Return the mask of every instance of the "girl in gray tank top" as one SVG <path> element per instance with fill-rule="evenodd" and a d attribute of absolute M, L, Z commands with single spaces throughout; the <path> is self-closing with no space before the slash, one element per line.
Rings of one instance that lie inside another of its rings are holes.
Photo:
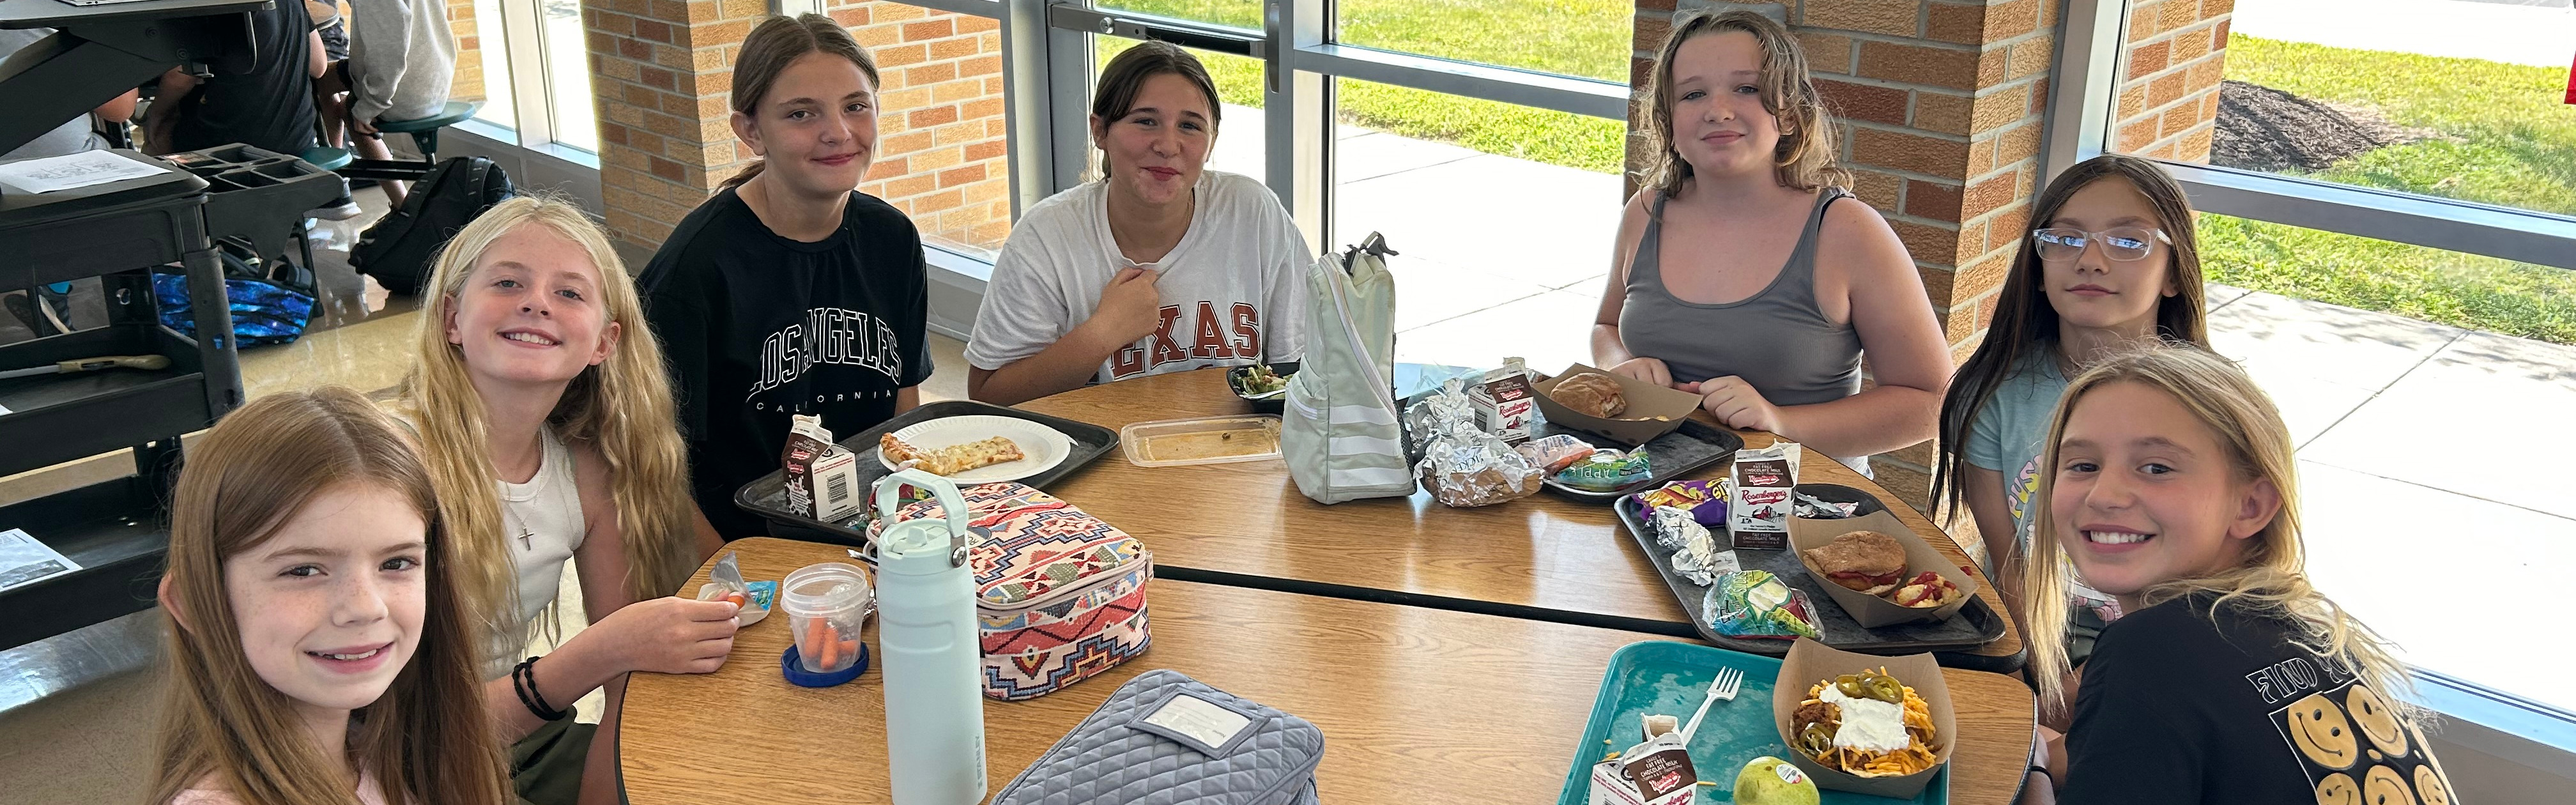
<path fill-rule="evenodd" d="M 1800 238 L 1779 274 L 1768 286 L 1742 301 L 1706 305 L 1678 299 L 1666 289 L 1659 270 L 1661 216 L 1667 197 L 1657 194 L 1626 277 L 1625 299 L 1618 320 L 1621 342 L 1631 354 L 1662 359 L 1675 381 L 1692 382 L 1731 375 L 1743 378 L 1776 406 L 1821 404 L 1859 393 L 1861 340 L 1849 322 L 1834 324 L 1821 311 L 1814 289 L 1816 243 L 1827 207 L 1850 193 L 1830 185 L 1820 191 Z"/>

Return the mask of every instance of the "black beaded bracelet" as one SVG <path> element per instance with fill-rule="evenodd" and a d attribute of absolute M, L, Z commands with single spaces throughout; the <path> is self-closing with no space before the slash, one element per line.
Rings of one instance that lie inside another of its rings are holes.
<path fill-rule="evenodd" d="M 571 715 L 571 711 L 555 709 L 544 699 L 535 679 L 533 667 L 538 658 L 532 655 L 513 669 L 514 690 L 532 714 L 544 721 L 558 721 Z"/>

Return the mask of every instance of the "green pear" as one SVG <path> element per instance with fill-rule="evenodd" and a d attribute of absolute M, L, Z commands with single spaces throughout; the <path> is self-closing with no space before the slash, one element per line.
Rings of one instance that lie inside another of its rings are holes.
<path fill-rule="evenodd" d="M 1738 775 L 1733 792 L 1734 801 L 1740 805 L 1819 805 L 1820 795 L 1817 786 L 1796 766 L 1776 757 L 1764 756 L 1749 762 Z"/>

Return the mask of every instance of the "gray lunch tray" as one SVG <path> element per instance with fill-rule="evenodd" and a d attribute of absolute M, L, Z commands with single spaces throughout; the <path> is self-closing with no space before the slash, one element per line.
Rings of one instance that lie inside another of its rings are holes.
<path fill-rule="evenodd" d="M 1953 617 L 1937 621 L 1896 625 L 1874 629 L 1861 627 L 1821 588 L 1823 583 L 1810 575 L 1792 550 L 1736 550 L 1744 570 L 1766 570 L 1805 594 L 1817 618 L 1822 642 L 1838 650 L 1885 655 L 1972 650 L 2005 635 L 2004 623 L 1982 599 L 1972 599 Z M 1644 519 L 1634 498 L 1621 498 L 1614 506 L 1619 518 L 1673 592 L 1702 639 L 1721 648 L 1773 656 L 1784 655 L 1792 644 L 1790 640 L 1728 637 L 1715 632 L 1703 607 L 1708 589 L 1673 570 L 1668 553 L 1656 543 L 1651 524 Z M 1797 489 L 1831 502 L 1862 501 L 1860 515 L 1884 509 L 1884 504 L 1854 488 L 1826 484 L 1801 484 Z M 1723 529 L 1714 529 L 1716 538 L 1726 539 Z"/>
<path fill-rule="evenodd" d="M 871 489 L 876 480 L 890 474 L 878 459 L 880 436 L 924 421 L 963 415 L 995 415 L 1035 421 L 1065 434 L 1073 443 L 1070 454 L 1057 466 L 1017 482 L 1040 490 L 1118 447 L 1118 433 L 1099 425 L 965 400 L 927 403 L 860 433 L 840 440 L 839 445 L 856 453 L 859 489 Z M 868 519 L 874 512 L 866 510 L 840 522 L 825 522 L 788 510 L 783 471 L 768 474 L 741 487 L 733 497 L 737 507 L 766 519 L 774 536 L 864 546 Z"/>
<path fill-rule="evenodd" d="M 993 805 L 1311 805 L 1318 801 L 1313 773 L 1324 757 L 1324 735 L 1318 727 L 1299 717 L 1228 694 L 1170 669 L 1142 673 L 1119 688 L 1096 710 L 992 798 Z M 1217 746 L 1205 746 L 1176 731 L 1145 722 L 1146 717 L 1177 696 L 1192 696 L 1250 721 Z"/>

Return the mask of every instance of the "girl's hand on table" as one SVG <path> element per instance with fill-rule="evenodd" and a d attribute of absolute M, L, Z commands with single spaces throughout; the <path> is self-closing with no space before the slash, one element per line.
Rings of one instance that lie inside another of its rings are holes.
<path fill-rule="evenodd" d="M 621 608 L 585 630 L 585 634 L 596 632 L 607 651 L 617 652 L 615 665 L 621 670 L 663 673 L 710 673 L 719 669 L 730 651 L 738 625 L 735 617 L 738 607 L 728 601 L 697 601 L 673 596 L 640 601 Z"/>
<path fill-rule="evenodd" d="M 1683 390 L 1700 394 L 1703 398 L 1701 406 L 1726 426 L 1741 430 L 1752 430 L 1780 433 L 1780 409 L 1768 401 L 1746 381 L 1736 376 L 1727 376 L 1691 384 L 1683 384 Z"/>

